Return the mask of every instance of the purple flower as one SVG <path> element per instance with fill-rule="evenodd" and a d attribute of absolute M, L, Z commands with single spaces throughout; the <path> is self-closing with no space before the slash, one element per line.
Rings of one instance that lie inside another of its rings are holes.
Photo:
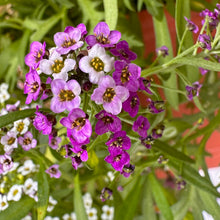
<path fill-rule="evenodd" d="M 116 47 L 112 49 L 110 49 L 110 51 L 113 55 L 117 57 L 121 60 L 126 61 L 124 62 L 130 63 L 130 61 L 135 60 L 137 57 L 136 53 L 132 52 L 129 48 L 129 47 L 128 43 L 124 40 L 116 44 Z"/>
<path fill-rule="evenodd" d="M 151 85 L 150 82 L 151 84 L 151 80 L 146 79 L 143 77 L 141 77 L 137 80 L 139 80 L 139 89 L 142 90 L 146 91 L 148 94 L 152 95 L 152 93 L 150 89 L 149 89 Z"/>
<path fill-rule="evenodd" d="M 163 56 L 164 57 L 169 55 L 168 50 L 169 49 L 165 46 L 161 46 L 161 47 L 156 49 L 156 52 L 158 56 Z"/>
<path fill-rule="evenodd" d="M 110 199 L 113 193 L 113 192 L 110 188 L 104 187 L 101 192 L 100 198 L 102 202 L 106 202 L 105 201 Z"/>
<path fill-rule="evenodd" d="M 198 38 L 199 43 L 200 41 L 200 46 L 204 49 L 212 50 L 211 49 L 211 40 L 209 36 L 205 34 L 200 34 Z"/>
<path fill-rule="evenodd" d="M 51 166 L 46 170 L 44 171 L 49 174 L 52 179 L 53 177 L 56 178 L 60 178 L 61 174 L 60 170 L 59 169 L 59 165 L 57 164 L 55 164 Z"/>
<path fill-rule="evenodd" d="M 1 137 L 1 144 L 4 145 L 4 150 L 6 154 L 11 154 L 14 148 L 17 148 L 18 144 L 17 146 L 17 133 L 12 131 L 8 131 L 7 134 Z"/>
<path fill-rule="evenodd" d="M 112 113 L 107 113 L 107 112 L 103 110 L 94 116 L 99 120 L 97 121 L 95 128 L 95 132 L 99 135 L 101 135 L 109 131 L 114 132 L 120 131 L 122 127 L 120 119 L 114 115 L 110 114 Z"/>
<path fill-rule="evenodd" d="M 66 127 L 67 127 L 67 132 L 69 130 L 74 138 L 78 143 L 82 143 L 87 140 L 88 137 L 89 139 L 92 133 L 92 128 L 90 123 L 86 116 L 86 114 L 81 109 L 77 108 L 75 109 L 74 109 L 69 113 L 68 117 L 65 117 L 60 120 L 60 123 Z"/>
<path fill-rule="evenodd" d="M 74 148 L 75 147 L 81 147 L 83 145 L 89 144 L 90 141 L 89 138 L 85 139 L 86 140 L 81 143 L 78 143 L 76 139 L 74 138 L 72 134 L 71 129 L 67 129 L 67 137 L 68 137 L 70 141 Z"/>
<path fill-rule="evenodd" d="M 79 96 L 81 92 L 81 88 L 79 84 L 76 80 L 71 80 L 67 82 L 61 79 L 56 79 L 52 81 L 51 85 L 51 89 L 54 96 L 51 101 L 51 105 L 50 107 L 53 112 L 58 113 L 62 112 L 66 110 L 70 111 L 75 108 L 78 108 L 80 105 L 81 100 L 80 96 Z"/>
<path fill-rule="evenodd" d="M 83 41 L 80 41 L 81 37 L 81 30 L 77 28 L 75 28 L 67 32 L 57 32 L 54 36 L 54 41 L 58 49 L 56 49 L 57 52 L 61 54 L 66 54 L 72 50 L 75 50 L 83 46 Z"/>
<path fill-rule="evenodd" d="M 214 11 L 216 12 L 212 12 L 207 9 L 203 10 L 200 14 L 200 16 L 204 18 L 202 21 L 202 25 L 204 25 L 206 17 L 208 20 L 208 24 L 209 22 L 208 28 L 209 26 L 210 31 L 214 30 L 217 26 L 219 22 L 218 17 L 219 14 L 217 10 Z"/>
<path fill-rule="evenodd" d="M 81 147 L 73 146 L 74 147 L 69 149 L 76 154 L 81 160 L 82 161 L 84 162 L 88 160 L 88 153 L 86 149 L 86 145 L 82 145 Z"/>
<path fill-rule="evenodd" d="M 129 164 L 124 165 L 123 170 L 121 172 L 122 175 L 127 178 L 134 172 L 135 166 L 129 163 Z"/>
<path fill-rule="evenodd" d="M 184 16 L 185 20 L 187 21 L 187 25 L 186 25 L 189 31 L 191 31 L 195 33 L 197 33 L 199 29 L 197 25 L 189 19 L 188 18 Z"/>
<path fill-rule="evenodd" d="M 41 87 L 41 81 L 39 76 L 36 70 L 30 69 L 30 72 L 26 74 L 26 79 L 24 85 L 24 94 L 28 94 L 25 104 L 29 104 L 33 101 L 32 100 L 36 101 L 39 95 Z"/>
<path fill-rule="evenodd" d="M 152 101 L 149 97 L 147 100 L 149 103 L 148 108 L 151 113 L 156 114 L 164 111 L 164 101 Z"/>
<path fill-rule="evenodd" d="M 82 167 L 82 162 L 81 158 L 76 155 L 77 156 L 71 157 L 72 163 L 73 168 L 76 170 L 79 168 L 77 167 Z"/>
<path fill-rule="evenodd" d="M 150 127 L 150 124 L 147 118 L 143 116 L 139 116 L 135 122 L 134 123 L 132 127 L 132 130 L 136 132 L 138 132 L 138 133 L 141 137 L 146 138 L 147 136 L 147 131 Z"/>
<path fill-rule="evenodd" d="M 152 128 L 152 137 L 155 139 L 162 137 L 163 132 L 165 128 L 166 127 L 162 124 L 157 125 L 153 130 Z"/>
<path fill-rule="evenodd" d="M 141 143 L 142 144 L 148 149 L 150 149 L 154 142 L 154 138 L 153 140 L 152 136 L 147 136 L 146 138 L 140 137 Z"/>
<path fill-rule="evenodd" d="M 45 53 L 46 43 L 44 42 L 43 44 L 37 41 L 35 41 L 31 43 L 30 48 L 30 53 L 27 54 L 25 58 L 25 62 L 27 66 L 29 66 L 32 70 L 32 68 L 35 69 L 39 66 L 39 62 L 42 60 Z"/>
<path fill-rule="evenodd" d="M 204 69 L 200 67 L 199 70 L 202 75 L 204 75 L 210 71 L 206 69 Z"/>
<path fill-rule="evenodd" d="M 135 64 L 132 63 L 128 64 L 124 61 L 115 61 L 114 67 L 115 65 L 115 70 L 113 73 L 113 77 L 116 83 L 116 85 L 120 85 L 126 87 L 129 91 L 134 92 L 136 92 L 137 91 L 139 87 L 139 83 L 138 78 L 140 77 L 141 73 L 141 68 Z"/>
<path fill-rule="evenodd" d="M 113 68 L 113 66 L 114 58 L 106 54 L 105 49 L 98 44 L 95 44 L 88 52 L 88 56 L 85 56 L 80 59 L 79 64 L 79 68 L 84 72 L 89 74 L 89 79 L 91 83 L 97 84 L 99 81 L 101 77 L 105 75 L 105 72 L 110 72 Z"/>
<path fill-rule="evenodd" d="M 112 115 L 116 115 L 120 113 L 122 108 L 122 102 L 123 102 L 128 98 L 129 94 L 128 90 L 125 87 L 121 86 L 116 86 L 115 83 L 114 79 L 111 76 L 107 75 L 108 76 L 104 76 L 100 79 L 98 88 L 96 88 L 91 96 L 91 99 L 97 103 L 95 104 L 103 104 L 103 108 L 108 112 L 114 114 Z"/>
<path fill-rule="evenodd" d="M 130 157 L 128 153 L 120 148 L 114 148 L 114 150 L 112 150 L 108 156 L 104 159 L 106 162 L 111 164 L 114 169 L 121 172 L 125 164 L 128 164 L 130 161 Z"/>
<path fill-rule="evenodd" d="M 85 34 L 86 36 L 87 32 L 85 24 L 81 23 L 77 25 L 76 28 L 78 28 L 81 32 L 81 38 L 84 37 Z M 76 27 L 68 26 L 67 26 L 64 31 L 65 33 L 69 33 L 73 31 L 75 28 Z"/>
<path fill-rule="evenodd" d="M 33 136 L 31 132 L 29 131 L 28 131 L 24 134 L 23 138 L 21 135 L 18 139 L 18 142 L 22 147 L 25 151 L 27 151 L 31 149 L 31 148 L 35 148 L 37 144 L 37 140 L 32 138 L 34 137 Z"/>
<path fill-rule="evenodd" d="M 131 117 L 135 117 L 137 115 L 139 108 L 140 103 L 139 98 L 136 92 L 130 92 L 130 95 L 128 99 L 124 102 L 123 102 L 122 106 L 124 111 L 128 112 Z"/>
<path fill-rule="evenodd" d="M 196 82 L 191 85 L 193 86 L 187 86 L 185 87 L 187 92 L 187 96 L 189 100 L 192 100 L 194 96 L 199 96 L 199 91 L 202 86 L 203 85 L 198 82 Z"/>
<path fill-rule="evenodd" d="M 99 22 L 95 27 L 93 31 L 94 31 L 94 35 L 88 35 L 85 39 L 86 43 L 90 46 L 92 46 L 98 43 L 99 44 L 103 47 L 111 47 L 119 41 L 121 37 L 121 33 L 120 32 L 115 30 L 111 31 L 110 30 L 108 26 L 105 22 Z"/>
<path fill-rule="evenodd" d="M 13 167 L 13 162 L 10 156 L 6 154 L 2 155 L 0 155 L 0 174 L 8 171 Z"/>
<path fill-rule="evenodd" d="M 52 122 L 49 120 L 48 120 L 47 116 L 42 113 L 38 111 L 38 107 L 37 110 L 35 113 L 36 115 L 34 120 L 33 123 L 34 126 L 37 130 L 42 131 L 42 134 L 47 135 L 49 135 L 52 131 Z"/>
<path fill-rule="evenodd" d="M 18 106 L 20 105 L 20 101 L 19 100 L 14 104 L 8 104 L 6 105 L 6 109 L 9 113 L 10 112 L 18 110 Z"/>
<path fill-rule="evenodd" d="M 116 149 L 114 148 L 119 148 L 124 150 L 128 150 L 131 146 L 131 142 L 130 138 L 126 136 L 126 132 L 124 131 L 119 131 L 115 133 L 114 133 L 110 140 L 107 141 L 106 144 L 108 147 L 108 149 L 110 153 Z"/>
<path fill-rule="evenodd" d="M 58 149 L 59 145 L 59 144 L 61 141 L 61 137 L 59 137 L 55 136 L 55 137 L 51 134 L 49 134 L 49 141 L 48 145 L 53 149 L 55 150 Z"/>

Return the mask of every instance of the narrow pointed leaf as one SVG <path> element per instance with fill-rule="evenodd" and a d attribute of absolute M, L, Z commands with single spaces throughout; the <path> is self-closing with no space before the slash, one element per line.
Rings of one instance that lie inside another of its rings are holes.
<path fill-rule="evenodd" d="M 109 25 L 110 30 L 114 30 L 116 28 L 118 17 L 118 9 L 117 0 L 105 0 L 102 2 L 104 2 L 105 18 L 106 23 Z"/>

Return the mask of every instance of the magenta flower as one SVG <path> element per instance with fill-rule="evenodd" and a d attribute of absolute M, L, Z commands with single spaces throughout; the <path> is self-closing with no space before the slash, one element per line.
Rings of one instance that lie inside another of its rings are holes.
<path fill-rule="evenodd" d="M 199 29 L 197 25 L 189 19 L 188 18 L 184 16 L 185 20 L 187 21 L 187 25 L 186 25 L 189 31 L 191 31 L 195 33 L 197 33 Z"/>
<path fill-rule="evenodd" d="M 49 134 L 49 141 L 48 145 L 53 149 L 55 150 L 58 149 L 59 145 L 59 144 L 61 141 L 61 137 L 59 137 L 55 136 L 55 137 L 51 134 Z"/>
<path fill-rule="evenodd" d="M 212 50 L 211 49 L 211 40 L 209 36 L 205 34 L 200 34 L 198 38 L 199 43 L 200 41 L 200 46 L 204 49 Z"/>
<path fill-rule="evenodd" d="M 188 85 L 186 86 L 187 96 L 189 100 L 192 100 L 194 96 L 199 96 L 199 91 L 202 86 L 203 85 L 198 82 L 196 82 L 191 85 L 193 86 L 188 86 Z"/>
<path fill-rule="evenodd" d="M 58 113 L 62 112 L 66 110 L 70 111 L 75 108 L 78 108 L 80 105 L 81 100 L 80 96 L 79 96 L 81 92 L 81 88 L 79 84 L 76 80 L 71 80 L 67 82 L 61 79 L 56 79 L 52 81 L 51 85 L 51 89 L 54 96 L 51 101 L 51 105 L 50 107 L 53 112 Z"/>
<path fill-rule="evenodd" d="M 92 133 L 92 128 L 90 123 L 86 116 L 86 114 L 81 109 L 77 108 L 75 109 L 74 109 L 69 113 L 68 117 L 65 117 L 60 120 L 60 122 L 63 126 L 67 127 L 67 132 L 71 132 L 71 134 L 78 143 L 82 143 L 87 140 L 88 137 L 89 139 Z"/>
<path fill-rule="evenodd" d="M 31 43 L 30 48 L 30 53 L 27 54 L 25 58 L 25 64 L 31 68 L 32 69 L 36 69 L 39 65 L 40 61 L 44 58 L 43 57 L 45 54 L 46 43 L 44 42 L 43 44 L 37 41 L 35 41 Z"/>
<path fill-rule="evenodd" d="M 51 166 L 46 170 L 44 171 L 49 174 L 52 179 L 53 177 L 56 178 L 60 178 L 61 174 L 60 170 L 59 169 L 59 165 L 57 164 L 55 164 Z"/>
<path fill-rule="evenodd" d="M 152 95 L 152 93 L 150 89 L 149 89 L 151 85 L 151 81 L 147 79 L 143 78 L 145 77 L 141 77 L 137 80 L 139 80 L 139 89 L 142 90 L 146 91 L 148 94 Z"/>
<path fill-rule="evenodd" d="M 164 111 L 164 101 L 152 101 L 149 97 L 147 100 L 149 103 L 148 108 L 151 113 L 156 114 Z"/>
<path fill-rule="evenodd" d="M 108 149 L 110 153 L 116 149 L 114 148 L 119 148 L 125 150 L 126 150 L 130 149 L 131 145 L 131 141 L 129 137 L 127 136 L 125 131 L 119 131 L 115 133 L 114 133 L 112 138 L 106 142 L 106 144 L 108 147 Z"/>
<path fill-rule="evenodd" d="M 25 104 L 29 104 L 33 101 L 32 100 L 36 101 L 39 95 L 41 87 L 41 81 L 39 76 L 36 70 L 30 69 L 30 72 L 25 75 L 26 79 L 24 85 L 24 94 L 28 94 Z"/>
<path fill-rule="evenodd" d="M 154 139 L 158 139 L 158 138 L 162 137 L 163 132 L 165 128 L 166 127 L 162 124 L 157 125 L 153 130 L 152 128 L 152 136 Z"/>
<path fill-rule="evenodd" d="M 158 56 L 163 56 L 164 57 L 169 55 L 168 50 L 169 49 L 165 46 L 161 46 L 161 47 L 156 49 L 156 52 Z"/>
<path fill-rule="evenodd" d="M 210 31 L 213 31 L 217 26 L 219 22 L 219 16 L 218 18 L 219 12 L 215 10 L 214 12 L 211 11 L 207 9 L 206 9 L 204 10 L 200 13 L 200 16 L 204 18 L 202 21 L 202 26 L 205 22 L 205 19 L 208 18 L 209 26 Z"/>
<path fill-rule="evenodd" d="M 145 137 L 147 138 L 140 137 L 141 143 L 143 145 L 148 149 L 150 149 L 154 142 L 154 138 L 153 137 L 149 135 L 150 136 Z"/>
<path fill-rule="evenodd" d="M 86 149 L 86 145 L 83 145 L 80 147 L 73 146 L 73 148 L 70 148 L 71 151 L 75 153 L 79 158 L 80 156 L 81 161 L 85 162 L 86 161 L 88 160 L 88 154 Z"/>
<path fill-rule="evenodd" d="M 77 156 L 71 157 L 72 163 L 73 168 L 76 170 L 80 167 L 82 167 L 82 162 L 81 158 L 76 155 Z"/>
<path fill-rule="evenodd" d="M 98 88 L 96 88 L 91 96 L 91 99 L 97 103 L 95 104 L 103 104 L 103 108 L 108 112 L 114 114 L 112 115 L 116 115 L 120 113 L 122 108 L 122 102 L 123 102 L 128 98 L 129 94 L 128 89 L 122 86 L 116 86 L 115 83 L 114 79 L 108 75 L 102 77 L 99 82 Z"/>
<path fill-rule="evenodd" d="M 129 48 L 129 47 L 128 43 L 124 40 L 122 41 L 121 41 L 117 43 L 115 48 L 111 49 L 110 48 L 110 52 L 120 60 L 126 61 L 128 63 L 132 62 L 131 61 L 136 59 L 137 57 L 136 53 L 132 52 Z"/>
<path fill-rule="evenodd" d="M 146 138 L 147 136 L 147 131 L 150 127 L 150 124 L 147 118 L 143 116 L 139 116 L 135 122 L 134 123 L 132 129 L 133 131 L 138 132 L 138 133 L 141 137 Z"/>
<path fill-rule="evenodd" d="M 18 106 L 20 105 L 20 100 L 19 100 L 14 104 L 6 104 L 6 109 L 9 113 L 10 112 L 18 110 Z"/>
<path fill-rule="evenodd" d="M 7 134 L 1 137 L 1 144 L 4 145 L 4 149 L 5 153 L 9 155 L 9 153 L 10 155 L 15 147 L 16 149 L 18 145 L 17 142 L 17 133 L 13 131 L 8 131 Z"/>
<path fill-rule="evenodd" d="M 94 116 L 99 120 L 97 121 L 95 128 L 95 132 L 99 135 L 101 135 L 109 131 L 114 132 L 120 131 L 122 127 L 120 119 L 116 116 L 111 114 L 112 113 L 107 113 L 107 112 L 103 110 Z"/>
<path fill-rule="evenodd" d="M 121 172 L 123 169 L 124 165 L 129 163 L 130 162 L 130 158 L 129 154 L 125 151 L 119 148 L 115 148 L 115 149 L 111 151 L 110 155 L 109 155 L 104 159 L 107 163 L 111 164 L 114 169 Z"/>
<path fill-rule="evenodd" d="M 116 83 L 116 85 L 120 85 L 126 87 L 129 91 L 134 92 L 136 92 L 137 91 L 139 87 L 139 83 L 138 78 L 140 77 L 141 73 L 141 68 L 135 64 L 132 63 L 128 64 L 124 61 L 115 61 L 115 70 L 113 73 L 113 77 Z"/>
<path fill-rule="evenodd" d="M 70 52 L 71 50 L 75 50 L 83 46 L 83 41 L 80 41 L 81 37 L 81 30 L 77 28 L 75 28 L 71 30 L 66 32 L 57 32 L 54 36 L 54 41 L 56 45 L 59 48 L 55 50 L 61 54 L 66 54 Z"/>
<path fill-rule="evenodd" d="M 85 34 L 86 36 L 87 32 L 85 24 L 81 23 L 79 24 L 75 27 L 69 26 L 66 27 L 64 31 L 66 33 L 70 33 L 76 28 L 80 30 L 81 34 L 81 38 L 84 37 Z"/>
<path fill-rule="evenodd" d="M 121 172 L 120 172 L 123 176 L 127 178 L 134 172 L 135 166 L 129 163 L 129 164 L 124 165 L 124 166 Z"/>
<path fill-rule="evenodd" d="M 71 129 L 67 129 L 67 136 L 69 139 L 73 147 L 78 147 L 78 148 L 82 146 L 83 145 L 89 144 L 90 141 L 89 138 L 85 139 L 86 140 L 81 143 L 78 143 L 75 138 L 74 138 L 72 134 Z"/>
<path fill-rule="evenodd" d="M 136 92 L 130 92 L 130 95 L 128 99 L 124 102 L 123 102 L 122 106 L 124 111 L 128 112 L 131 117 L 135 117 L 137 114 L 139 109 L 140 103 L 139 98 Z"/>
<path fill-rule="evenodd" d="M 37 130 L 42 131 L 42 134 L 47 135 L 49 135 L 52 131 L 52 122 L 49 120 L 48 120 L 47 116 L 42 113 L 38 111 L 38 107 L 37 110 L 35 113 L 36 115 L 34 120 L 33 123 L 34 126 Z"/>
<path fill-rule="evenodd" d="M 88 35 L 85 39 L 86 43 L 91 47 L 96 44 L 98 43 L 99 44 L 103 47 L 112 47 L 119 41 L 121 37 L 121 33 L 120 32 L 115 30 L 111 31 L 110 30 L 108 25 L 104 22 L 99 22 L 95 27 L 93 31 L 94 31 L 94 35 Z"/>
<path fill-rule="evenodd" d="M 23 138 L 22 136 L 18 137 L 18 142 L 22 147 L 25 151 L 27 151 L 31 149 L 31 148 L 35 148 L 37 144 L 37 140 L 32 138 L 34 137 L 33 136 L 31 132 L 29 131 L 28 131 L 24 134 Z"/>

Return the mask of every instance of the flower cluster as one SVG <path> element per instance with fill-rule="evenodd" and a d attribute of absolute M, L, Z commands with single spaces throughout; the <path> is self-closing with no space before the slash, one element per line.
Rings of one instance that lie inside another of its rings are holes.
<path fill-rule="evenodd" d="M 120 41 L 121 37 L 121 33 L 115 30 L 111 31 L 105 22 L 101 22 L 96 25 L 93 35 L 87 35 L 86 25 L 80 24 L 76 27 L 67 26 L 63 32 L 59 32 L 54 35 L 54 42 L 56 46 L 48 50 L 45 43 L 35 42 L 31 43 L 30 52 L 26 55 L 25 62 L 31 69 L 26 75 L 26 80 L 24 86 L 24 93 L 27 94 L 26 105 L 39 99 L 43 100 L 50 101 L 50 113 L 44 111 L 37 107 L 33 123 L 34 127 L 45 135 L 49 135 L 49 145 L 52 149 L 64 151 L 65 157 L 71 159 L 73 168 L 76 169 L 82 166 L 88 159 L 87 147 L 97 136 L 108 132 L 110 137 L 106 142 L 109 154 L 104 160 L 111 165 L 117 171 L 127 177 L 134 171 L 134 165 L 130 165 L 130 156 L 128 152 L 131 147 L 131 141 L 127 133 L 123 128 L 123 124 L 119 115 L 123 112 L 127 112 L 131 118 L 137 117 L 139 110 L 140 102 L 138 94 L 139 91 L 143 91 L 152 96 L 150 81 L 141 76 L 141 68 L 133 62 L 138 56 L 130 49 L 128 44 L 125 40 Z M 141 139 L 148 138 L 147 130 L 151 127 L 147 117 L 139 116 L 133 124 L 132 129 L 139 134 Z M 57 124 L 58 122 L 66 128 L 66 137 L 63 137 L 69 142 L 59 148 L 59 144 L 62 138 L 58 135 Z M 164 110 L 155 102 L 150 99 L 148 107 L 150 113 L 158 113 Z M 50 176 L 58 178 L 60 174 L 55 166 L 46 171 Z M 94 112 L 96 120 L 95 125 L 90 122 L 93 118 Z"/>

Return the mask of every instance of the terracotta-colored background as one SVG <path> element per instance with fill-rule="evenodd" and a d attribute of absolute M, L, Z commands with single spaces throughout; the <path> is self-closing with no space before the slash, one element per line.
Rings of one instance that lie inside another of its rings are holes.
<path fill-rule="evenodd" d="M 139 14 L 139 18 L 143 35 L 143 38 L 145 46 L 145 55 L 149 54 L 150 52 L 155 51 L 155 40 L 153 28 L 153 24 L 151 15 L 149 15 L 147 11 L 141 11 Z M 211 155 L 212 153 L 212 157 L 206 157 L 206 160 L 208 167 L 216 167 L 220 165 L 220 131 L 214 131 L 210 138 L 209 139 L 206 145 L 206 149 Z M 170 33 L 173 45 L 174 53 L 175 55 L 176 45 L 176 38 L 175 25 L 175 21 L 173 17 L 171 17 L 167 12 L 166 14 L 167 20 Z M 181 117 L 182 114 L 192 114 L 189 109 L 186 108 L 185 105 L 181 105 L 179 111 L 173 111 L 174 116 L 177 117 Z M 198 13 L 194 12 L 192 12 L 191 16 L 191 20 L 196 23 L 200 28 L 201 26 L 201 18 Z M 206 121 L 205 119 L 204 126 L 208 124 L 208 123 L 207 119 Z M 195 36 L 195 40 L 197 38 L 196 34 Z"/>

